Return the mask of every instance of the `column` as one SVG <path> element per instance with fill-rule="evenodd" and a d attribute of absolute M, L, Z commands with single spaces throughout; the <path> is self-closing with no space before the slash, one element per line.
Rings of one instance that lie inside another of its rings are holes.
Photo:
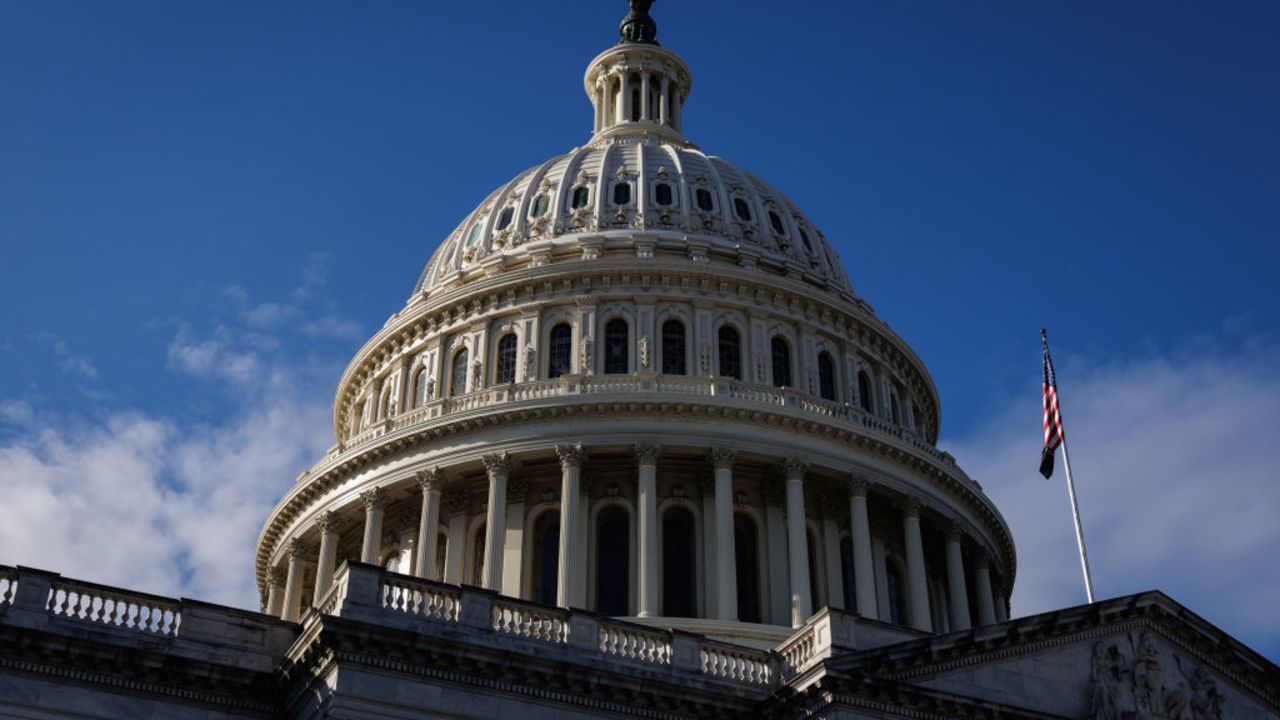
<path fill-rule="evenodd" d="M 800 628 L 812 612 L 804 502 L 803 483 L 808 464 L 796 458 L 788 458 L 785 463 L 788 537 L 791 598 L 791 627 Z"/>
<path fill-rule="evenodd" d="M 562 478 L 557 591 L 557 604 L 562 607 L 569 607 L 577 597 L 581 573 L 577 560 L 577 549 L 581 541 L 579 537 L 579 499 L 580 471 L 584 452 L 581 444 L 563 444 L 555 446 L 562 470 Z"/>
<path fill-rule="evenodd" d="M 664 75 L 661 80 L 660 86 L 659 103 L 659 123 L 665 126 L 670 124 L 669 103 L 669 78 Z"/>
<path fill-rule="evenodd" d="M 299 619 L 301 594 L 304 569 L 304 555 L 306 551 L 306 546 L 300 538 L 294 538 L 289 541 L 287 549 L 289 558 L 283 608 L 281 614 L 282 619 L 289 622 L 295 622 Z"/>
<path fill-rule="evenodd" d="M 873 560 L 876 582 L 877 611 L 880 621 L 893 624 L 892 608 L 887 585 L 887 565 L 885 543 L 881 536 L 873 536 L 872 544 Z M 899 607 L 900 613 L 905 611 Z"/>
<path fill-rule="evenodd" d="M 1004 587 L 998 587 L 995 600 L 995 614 L 997 622 L 1006 622 L 1009 618 L 1009 611 L 1008 598 Z"/>
<path fill-rule="evenodd" d="M 649 72 L 642 72 L 641 95 L 641 120 L 652 121 L 652 109 L 650 106 L 650 93 L 651 81 Z"/>
<path fill-rule="evenodd" d="M 945 546 L 946 564 L 947 568 L 951 626 L 951 630 L 968 630 L 971 626 L 971 622 L 961 544 L 962 530 L 959 524 L 953 522 L 948 528 Z"/>
<path fill-rule="evenodd" d="M 522 571 L 523 565 L 525 508 L 528 495 L 528 481 L 518 477 L 510 480 L 508 486 L 508 500 L 503 548 L 502 577 L 501 593 L 511 597 L 522 597 Z"/>
<path fill-rule="evenodd" d="M 850 521 L 853 555 L 855 592 L 854 605 L 857 612 L 864 617 L 878 618 L 874 563 L 867 505 L 868 481 L 861 479 L 853 479 L 850 483 Z"/>
<path fill-rule="evenodd" d="M 599 132 L 604 127 L 604 106 L 607 101 L 607 94 L 604 90 L 604 86 L 602 81 L 598 79 L 596 83 L 595 92 L 596 107 L 595 108 L 595 132 Z"/>
<path fill-rule="evenodd" d="M 483 572 L 483 587 L 492 590 L 500 590 L 502 577 L 503 543 L 505 532 L 506 510 L 506 488 L 510 465 L 507 453 L 484 455 L 482 461 L 485 467 L 489 482 L 488 506 L 486 524 L 486 539 Z"/>
<path fill-rule="evenodd" d="M 717 602 L 717 618 L 721 620 L 737 621 L 736 556 L 735 547 L 733 505 L 732 466 L 736 452 L 728 448 L 716 448 L 711 452 L 714 466 L 715 488 L 714 502 L 716 526 Z"/>
<path fill-rule="evenodd" d="M 281 615 L 284 604 L 286 577 L 285 572 L 278 567 L 270 567 L 267 574 L 268 584 L 268 598 L 266 610 L 266 614 L 278 617 Z"/>
<path fill-rule="evenodd" d="M 620 77 L 620 88 L 618 106 L 619 122 L 626 122 L 630 121 L 631 115 L 631 100 L 629 86 L 629 76 L 625 71 Z"/>
<path fill-rule="evenodd" d="M 442 471 L 437 467 L 416 474 L 422 496 L 422 502 L 418 535 L 416 545 L 417 550 L 413 572 L 414 576 L 434 580 L 440 579 L 440 569 L 436 567 L 437 549 L 441 493 L 443 478 Z"/>
<path fill-rule="evenodd" d="M 978 607 L 979 624 L 984 625 L 989 625 L 996 622 L 995 609 L 992 592 L 990 574 L 990 566 L 991 558 L 989 552 L 984 551 L 979 559 L 975 575 L 975 591 Z"/>
<path fill-rule="evenodd" d="M 456 585 L 461 585 L 465 550 L 468 498 L 460 491 L 452 491 L 446 496 L 441 497 L 449 513 L 445 566 L 443 573 L 444 582 Z"/>
<path fill-rule="evenodd" d="M 381 488 L 373 488 L 362 493 L 360 497 L 365 509 L 365 523 L 361 558 L 361 562 L 369 564 L 378 564 L 381 550 L 382 520 L 386 502 L 385 494 Z"/>
<path fill-rule="evenodd" d="M 843 576 L 840 547 L 840 541 L 837 523 L 832 516 L 834 508 L 839 506 L 838 499 L 826 496 L 819 498 L 822 511 L 821 527 L 825 561 L 826 586 L 825 606 L 847 610 L 853 599 L 844 597 Z M 817 606 L 820 602 L 815 600 Z"/>
<path fill-rule="evenodd" d="M 660 614 L 658 591 L 658 538 L 657 515 L 656 461 L 660 450 L 659 445 L 641 444 L 635 447 L 638 466 L 638 499 L 639 549 L 638 616 L 643 617 L 652 617 Z"/>
<path fill-rule="evenodd" d="M 701 482 L 702 498 L 702 511 L 701 518 L 702 524 L 703 574 L 704 586 L 702 595 L 703 599 L 702 616 L 709 619 L 718 617 L 718 558 L 718 548 L 714 480 Z"/>
<path fill-rule="evenodd" d="M 764 491 L 767 546 L 769 575 L 767 579 L 770 593 L 769 621 L 774 625 L 789 626 L 791 622 L 787 570 L 787 553 L 786 528 L 784 511 L 785 501 L 785 493 L 782 484 L 771 479 L 765 482 Z"/>
<path fill-rule="evenodd" d="M 916 498 L 908 497 L 903 506 L 903 520 L 904 542 L 907 565 L 907 584 L 909 611 L 908 623 L 911 627 L 927 632 L 932 631 L 926 576 L 919 520 L 920 504 Z"/>
<path fill-rule="evenodd" d="M 326 511 L 320 515 L 317 522 L 320 532 L 320 543 L 315 581 L 312 600 L 313 604 L 318 604 L 331 587 L 336 566 L 336 560 L 338 540 L 338 523 L 336 514 L 331 511 Z"/>

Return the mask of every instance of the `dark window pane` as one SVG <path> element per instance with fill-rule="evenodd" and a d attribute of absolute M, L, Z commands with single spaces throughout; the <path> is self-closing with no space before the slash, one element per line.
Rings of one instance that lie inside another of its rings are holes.
<path fill-rule="evenodd" d="M 848 536 L 841 539 L 840 552 L 842 585 L 844 592 L 844 610 L 851 612 L 856 612 L 856 576 L 853 564 L 852 542 Z"/>
<path fill-rule="evenodd" d="M 620 616 L 629 614 L 629 558 L 630 540 L 629 517 L 626 511 L 614 505 L 601 510 L 597 517 L 596 611 L 606 615 Z"/>
<path fill-rule="evenodd" d="M 625 320 L 619 319 L 609 320 L 605 327 L 604 374 L 624 374 L 629 372 L 628 331 L 628 326 Z"/>
<path fill-rule="evenodd" d="M 698 189 L 695 194 L 696 202 L 697 206 L 704 212 L 711 212 L 714 208 L 712 196 L 708 190 L 704 189 Z"/>
<path fill-rule="evenodd" d="M 555 378 L 571 373 L 572 355 L 572 330 L 570 325 L 566 323 L 561 323 L 552 328 L 549 339 L 549 356 L 548 377 Z"/>
<path fill-rule="evenodd" d="M 751 218 L 751 213 L 749 205 L 743 198 L 734 198 L 734 206 L 735 212 L 740 219 L 745 222 L 750 222 Z"/>
<path fill-rule="evenodd" d="M 670 185 L 666 183 L 658 183 L 655 189 L 655 200 L 658 205 L 663 206 L 669 206 L 673 204 L 673 198 L 672 189 Z"/>
<path fill-rule="evenodd" d="M 718 330 L 718 340 L 719 362 L 718 375 L 731 378 L 742 380 L 741 367 L 741 348 L 739 332 L 735 328 L 725 325 Z"/>
<path fill-rule="evenodd" d="M 515 208 L 509 207 L 503 210 L 498 219 L 497 230 L 505 230 L 510 224 L 513 217 L 514 209 Z"/>
<path fill-rule="evenodd" d="M 821 352 L 818 357 L 819 392 L 821 397 L 828 400 L 836 400 L 836 384 L 834 363 L 830 355 L 825 352 Z"/>
<path fill-rule="evenodd" d="M 859 404 L 863 410 L 869 413 L 874 412 L 873 408 L 872 387 L 869 375 L 864 371 L 858 371 L 858 380 Z"/>
<path fill-rule="evenodd" d="M 614 185 L 613 200 L 615 205 L 626 205 L 630 203 L 631 195 L 631 185 L 625 182 L 621 182 Z"/>
<path fill-rule="evenodd" d="M 734 523 L 736 578 L 737 582 L 738 619 L 743 622 L 760 623 L 761 619 L 757 532 L 755 524 L 749 517 L 735 514 Z"/>
<path fill-rule="evenodd" d="M 670 319 L 664 322 L 662 329 L 662 372 L 666 374 L 682 375 L 686 374 L 686 360 L 685 327 L 679 320 Z"/>
<path fill-rule="evenodd" d="M 810 241 L 809 237 L 803 227 L 799 228 L 800 236 L 805 247 L 809 252 L 813 253 L 813 248 Z"/>
<path fill-rule="evenodd" d="M 573 209 L 581 209 L 587 207 L 590 195 L 589 190 L 586 186 L 580 186 L 574 190 L 572 204 Z"/>
<path fill-rule="evenodd" d="M 778 234 L 785 234 L 785 229 L 782 221 L 776 212 L 770 211 L 769 214 L 769 218 L 771 226 L 774 232 Z"/>
<path fill-rule="evenodd" d="M 462 349 L 455 354 L 453 359 L 451 375 L 451 395 L 456 396 L 465 394 L 466 390 L 466 385 L 468 362 L 468 350 Z"/>
<path fill-rule="evenodd" d="M 788 342 L 784 339 L 775 335 L 771 342 L 773 381 L 775 387 L 793 387 L 791 373 L 791 361 Z"/>
<path fill-rule="evenodd" d="M 672 507 L 663 514 L 662 530 L 663 616 L 693 618 L 696 610 L 694 566 L 695 540 L 693 515 L 683 507 Z"/>
<path fill-rule="evenodd" d="M 481 523 L 477 528 L 475 533 L 473 545 L 473 553 L 471 573 L 471 585 L 480 586 L 483 581 L 483 568 L 485 552 L 486 534 L 486 523 Z"/>
<path fill-rule="evenodd" d="M 415 382 L 414 408 L 425 406 L 427 399 L 427 393 L 428 375 L 425 368 L 418 371 Z"/>
<path fill-rule="evenodd" d="M 550 197 L 545 194 L 540 194 L 535 199 L 533 204 L 532 217 L 535 218 L 539 218 L 546 214 L 549 208 Z"/>
<path fill-rule="evenodd" d="M 496 361 L 496 372 L 495 381 L 500 384 L 514 382 L 517 359 L 517 340 L 515 334 L 508 334 L 503 336 L 499 342 Z"/>
<path fill-rule="evenodd" d="M 886 582 L 889 605 L 889 622 L 899 625 L 903 625 L 902 612 L 902 582 L 896 564 L 890 564 L 886 569 Z"/>
<path fill-rule="evenodd" d="M 555 511 L 548 511 L 539 515 L 535 529 L 533 556 L 535 564 L 532 575 L 532 599 L 536 602 L 549 605 L 557 604 L 559 537 L 560 515 Z"/>

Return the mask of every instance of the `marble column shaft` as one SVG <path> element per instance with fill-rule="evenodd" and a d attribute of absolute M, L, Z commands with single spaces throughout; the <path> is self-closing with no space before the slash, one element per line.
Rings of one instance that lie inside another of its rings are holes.
<path fill-rule="evenodd" d="M 338 525 L 336 515 L 333 511 L 325 511 L 320 517 L 317 522 L 320 532 L 320 543 L 318 555 L 317 566 L 312 602 L 317 605 L 331 587 L 336 566 L 336 561 L 338 538 Z"/>
<path fill-rule="evenodd" d="M 510 468 L 510 463 L 505 453 L 484 456 L 483 461 L 489 481 L 488 501 L 482 587 L 491 590 L 500 590 L 502 578 L 503 544 L 505 536 L 506 506 L 506 489 Z"/>
<path fill-rule="evenodd" d="M 557 604 L 562 607 L 569 607 L 577 596 L 581 573 L 577 560 L 579 539 L 579 499 L 580 473 L 583 451 L 581 444 L 563 444 L 556 447 L 562 470 L 561 505 L 557 589 Z"/>
<path fill-rule="evenodd" d="M 298 620 L 300 612 L 300 604 L 303 578 L 305 545 L 300 539 L 294 538 L 288 543 L 288 568 L 281 619 L 294 623 Z"/>
<path fill-rule="evenodd" d="M 988 625 L 996 622 L 995 609 L 991 585 L 990 572 L 990 558 L 984 552 L 978 563 L 975 574 L 975 592 L 978 609 L 978 620 L 981 625 Z"/>
<path fill-rule="evenodd" d="M 805 520 L 803 481 L 808 465 L 797 459 L 787 459 L 786 464 L 786 498 L 791 597 L 791 627 L 801 627 L 812 612 L 808 556 L 807 531 Z"/>
<path fill-rule="evenodd" d="M 857 613 L 866 618 L 878 618 L 878 612 L 875 581 L 875 572 L 867 502 L 868 483 L 864 480 L 854 479 L 850 484 L 850 515 L 851 541 L 853 553 L 855 594 L 854 601 Z"/>
<path fill-rule="evenodd" d="M 736 621 L 738 608 L 736 574 L 736 559 L 734 529 L 732 467 L 735 452 L 727 448 L 716 448 L 712 454 L 715 478 L 715 489 L 714 502 L 716 522 L 717 594 L 716 618 L 726 621 Z"/>
<path fill-rule="evenodd" d="M 369 564 L 379 564 L 381 549 L 382 521 L 385 505 L 385 494 L 381 488 L 373 488 L 362 493 L 360 497 L 365 509 L 365 522 L 361 558 L 361 562 Z"/>
<path fill-rule="evenodd" d="M 643 617 L 652 617 L 660 614 L 658 591 L 658 551 L 656 465 L 659 448 L 654 445 L 643 444 L 636 447 L 638 466 L 639 561 L 639 599 L 638 616 Z"/>
<path fill-rule="evenodd" d="M 417 477 L 422 494 L 422 502 L 418 535 L 416 545 L 416 555 L 413 574 L 418 577 L 434 580 L 440 580 L 440 568 L 436 568 L 442 479 L 442 473 L 438 468 L 418 473 Z"/>
<path fill-rule="evenodd" d="M 922 540 L 919 520 L 920 502 L 914 498 L 908 498 L 903 507 L 904 544 L 907 564 L 907 577 L 909 613 L 908 621 L 911 627 L 927 632 L 932 632 L 932 627 Z"/>
<path fill-rule="evenodd" d="M 285 573 L 277 567 L 270 567 L 268 571 L 268 596 L 266 614 L 279 617 L 282 611 L 284 601 L 286 577 Z"/>
<path fill-rule="evenodd" d="M 951 630 L 965 630 L 971 627 L 971 621 L 961 544 L 962 531 L 958 525 L 952 525 L 948 531 L 945 546 L 950 612 Z"/>

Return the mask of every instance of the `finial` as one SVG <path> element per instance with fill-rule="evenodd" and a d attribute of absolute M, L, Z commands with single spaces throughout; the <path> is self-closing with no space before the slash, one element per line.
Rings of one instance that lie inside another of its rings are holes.
<path fill-rule="evenodd" d="M 645 44 L 659 45 L 656 38 L 657 30 L 656 24 L 648 13 L 654 0 L 630 0 L 630 11 L 621 23 L 620 32 L 622 43 Z"/>

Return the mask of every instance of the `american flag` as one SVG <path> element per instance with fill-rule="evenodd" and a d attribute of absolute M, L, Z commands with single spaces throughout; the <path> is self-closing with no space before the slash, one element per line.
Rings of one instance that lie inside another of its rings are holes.
<path fill-rule="evenodd" d="M 1044 444 L 1039 472 L 1047 479 L 1051 477 L 1054 467 L 1054 458 L 1057 450 L 1063 441 L 1063 431 L 1056 384 L 1056 379 L 1049 351 L 1046 332 L 1042 328 L 1043 364 L 1043 412 Z"/>

